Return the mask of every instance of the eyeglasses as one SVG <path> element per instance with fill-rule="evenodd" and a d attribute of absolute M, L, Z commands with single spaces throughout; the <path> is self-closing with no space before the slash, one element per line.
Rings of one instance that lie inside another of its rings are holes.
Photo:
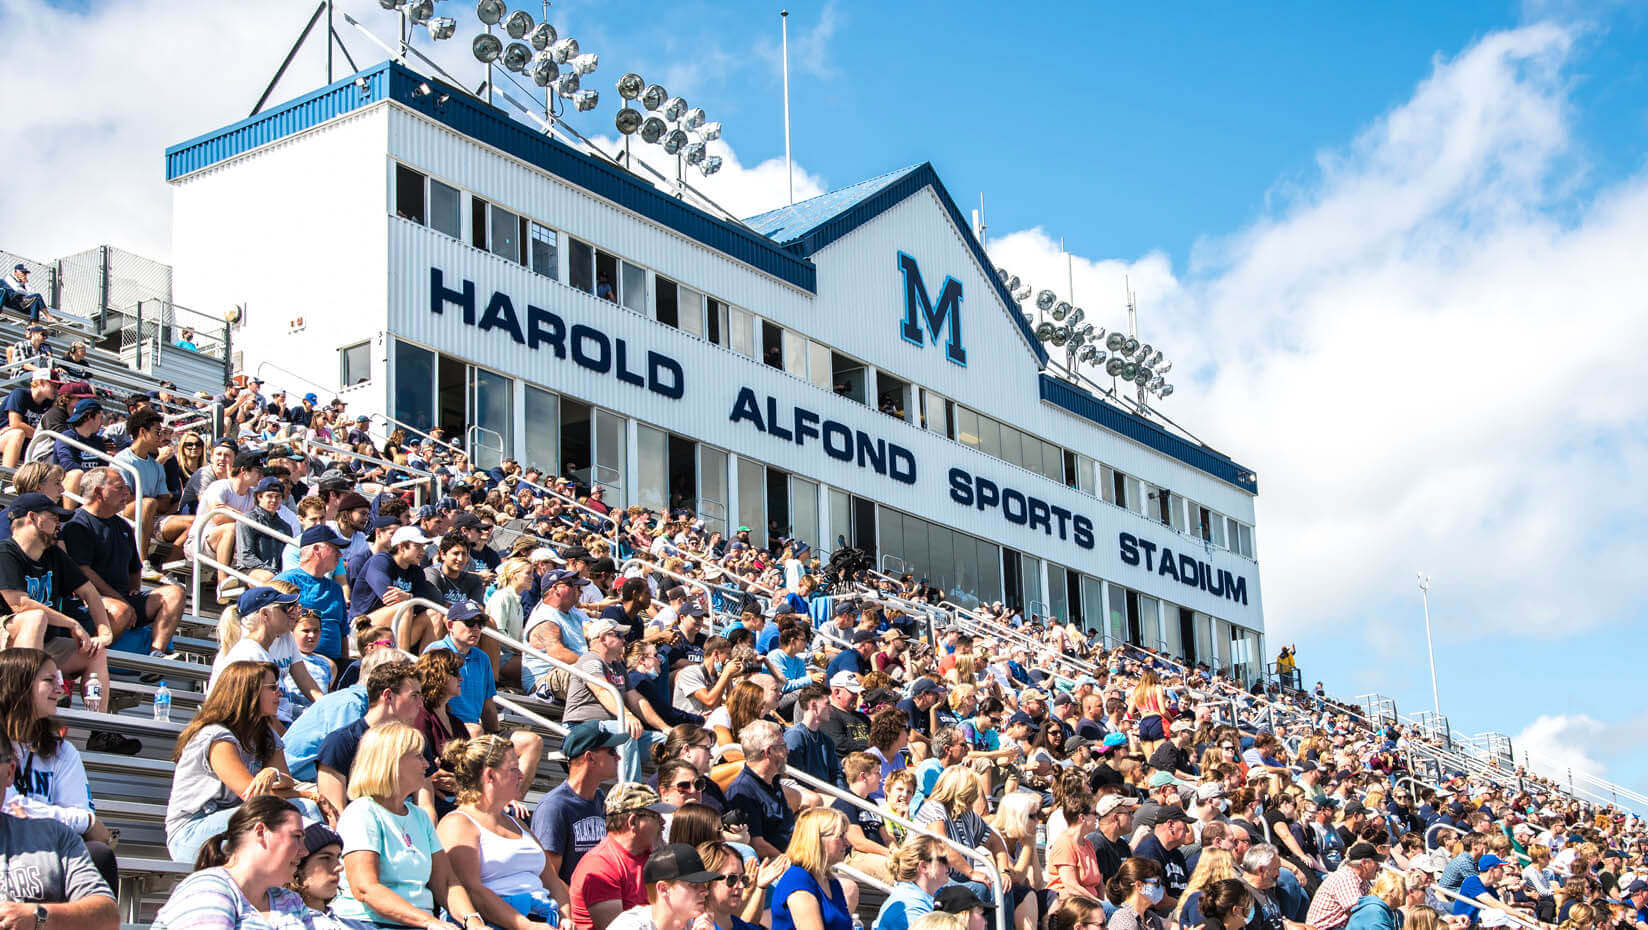
<path fill-rule="evenodd" d="M 728 888 L 739 888 L 744 886 L 748 881 L 745 875 L 741 873 L 734 873 L 721 876 L 719 880 L 724 881 Z M 711 884 L 716 880 L 712 879 Z"/>
<path fill-rule="evenodd" d="M 936 863 L 948 868 L 950 864 L 950 861 L 947 856 L 938 856 L 927 858 L 925 861 L 929 863 Z"/>
<path fill-rule="evenodd" d="M 689 791 L 698 792 L 702 790 L 701 780 L 692 780 L 690 781 L 682 781 L 673 783 L 671 787 L 677 791 Z"/>

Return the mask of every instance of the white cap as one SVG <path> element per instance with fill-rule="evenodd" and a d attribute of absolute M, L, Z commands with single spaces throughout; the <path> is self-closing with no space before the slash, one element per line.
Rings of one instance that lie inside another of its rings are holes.
<path fill-rule="evenodd" d="M 391 538 L 391 548 L 397 547 L 405 543 L 410 542 L 426 545 L 435 540 L 427 536 L 417 526 L 404 526 L 396 531 Z"/>
<path fill-rule="evenodd" d="M 557 555 L 553 550 L 547 547 L 538 547 L 531 551 L 529 558 L 530 563 L 536 563 L 549 561 L 558 564 L 565 564 L 564 560 Z"/>
<path fill-rule="evenodd" d="M 833 688 L 842 688 L 856 694 L 862 692 L 862 687 L 859 676 L 852 671 L 844 670 L 836 673 L 830 680 L 829 685 Z"/>

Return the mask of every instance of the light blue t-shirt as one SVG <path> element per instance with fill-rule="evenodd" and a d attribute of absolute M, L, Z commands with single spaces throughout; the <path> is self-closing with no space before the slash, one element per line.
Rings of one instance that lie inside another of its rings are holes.
<path fill-rule="evenodd" d="M 130 445 L 113 455 L 117 463 L 130 466 L 136 470 L 141 483 L 141 488 L 133 489 L 141 498 L 152 498 L 167 493 L 168 489 L 164 466 L 160 464 L 156 458 L 144 458 L 137 456 Z M 129 480 L 130 476 L 123 471 L 121 475 Z"/>
<path fill-rule="evenodd" d="M 367 693 L 364 684 L 356 684 L 325 695 L 298 716 L 285 736 L 285 754 L 289 771 L 296 780 L 313 781 L 316 776 L 316 760 L 321 744 L 329 734 L 363 718 L 368 707 Z"/>
<path fill-rule="evenodd" d="M 471 648 L 459 656 L 464 664 L 461 671 L 462 681 L 460 693 L 448 702 L 447 709 L 454 718 L 463 723 L 470 724 L 480 724 L 482 711 L 486 702 L 496 695 L 496 685 L 489 657 L 480 648 Z M 443 649 L 459 655 L 460 649 L 450 635 L 431 644 L 425 649 L 425 653 L 438 649 Z"/>
<path fill-rule="evenodd" d="M 918 918 L 932 912 L 935 906 L 934 898 L 912 882 L 898 882 L 884 902 L 875 920 L 871 930 L 906 930 Z"/>
<path fill-rule="evenodd" d="M 407 803 L 405 814 L 395 815 L 371 798 L 359 798 L 350 803 L 339 819 L 338 832 L 342 840 L 342 857 L 358 851 L 377 853 L 378 881 L 413 906 L 433 912 L 433 896 L 428 884 L 431 872 L 433 851 L 441 848 L 434 827 L 427 814 L 418 805 Z M 371 920 L 391 924 L 397 923 L 382 917 L 352 896 L 345 869 L 332 910 L 338 917 L 355 920 Z"/>

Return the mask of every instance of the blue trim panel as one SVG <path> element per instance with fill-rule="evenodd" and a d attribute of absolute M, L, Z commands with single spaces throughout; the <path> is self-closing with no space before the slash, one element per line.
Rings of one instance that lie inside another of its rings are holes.
<path fill-rule="evenodd" d="M 1049 356 L 1003 283 L 997 277 L 994 266 L 973 234 L 968 223 L 938 177 L 930 162 L 924 162 L 885 187 L 856 203 L 838 215 L 816 225 L 797 236 L 783 241 L 784 249 L 803 257 L 809 257 L 895 206 L 927 186 L 931 186 L 946 209 L 954 225 L 993 285 L 1005 310 L 1016 324 L 1042 368 L 1048 364 Z"/>
<path fill-rule="evenodd" d="M 1202 445 L 1195 444 L 1169 432 L 1161 426 L 1119 408 L 1061 379 L 1044 374 L 1039 377 L 1039 392 L 1042 399 L 1109 430 L 1135 441 L 1255 495 L 1258 491 L 1256 474 L 1226 456 Z"/>
<path fill-rule="evenodd" d="M 811 293 L 817 293 L 816 267 L 806 258 L 786 251 L 765 237 L 671 197 L 612 164 L 577 151 L 509 117 L 506 113 L 453 88 L 445 105 L 435 105 L 440 93 L 414 97 L 413 92 L 422 81 L 445 89 L 445 83 L 423 76 L 389 61 L 237 123 L 166 149 L 166 178 L 172 180 L 385 99 L 394 100 L 459 133 L 529 163 L 595 195 Z M 368 80 L 368 89 L 364 93 L 354 85 L 358 77 Z"/>

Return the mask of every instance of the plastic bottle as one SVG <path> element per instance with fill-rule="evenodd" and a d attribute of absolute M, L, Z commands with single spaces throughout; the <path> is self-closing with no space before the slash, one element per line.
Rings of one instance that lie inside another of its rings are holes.
<path fill-rule="evenodd" d="M 91 673 L 86 678 L 83 697 L 84 703 L 88 710 L 101 711 L 102 707 L 103 689 L 102 684 L 95 673 Z"/>
<path fill-rule="evenodd" d="M 166 683 L 161 681 L 153 697 L 154 719 L 159 722 L 170 722 L 172 699 L 172 695 Z"/>

